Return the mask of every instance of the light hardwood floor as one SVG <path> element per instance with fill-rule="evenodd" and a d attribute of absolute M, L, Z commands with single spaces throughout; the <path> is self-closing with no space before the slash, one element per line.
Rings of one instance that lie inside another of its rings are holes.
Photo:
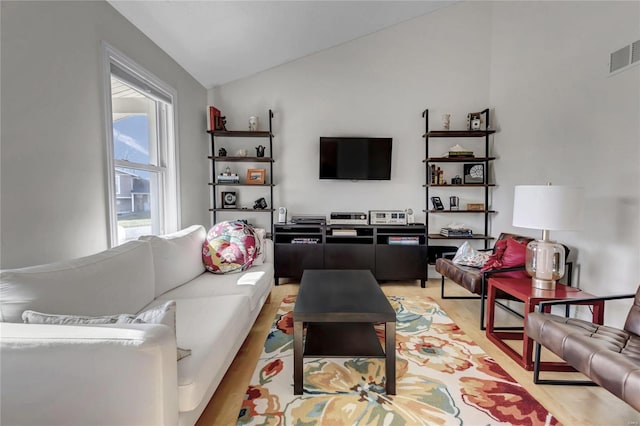
<path fill-rule="evenodd" d="M 521 384 L 564 425 L 640 425 L 640 413 L 605 390 L 600 387 L 535 385 L 532 380 L 532 373 L 523 369 L 484 337 L 486 332 L 479 330 L 479 300 L 453 300 L 440 298 L 440 279 L 430 279 L 425 290 L 416 282 L 381 283 L 381 287 L 386 295 L 418 295 L 432 297 L 464 331 L 505 369 L 511 376 Z M 288 283 L 274 287 L 270 302 L 264 306 L 254 326 L 213 397 L 197 423 L 198 426 L 225 425 L 235 424 L 243 398 L 277 309 L 284 296 L 298 293 L 298 283 Z M 517 326 L 517 318 L 496 312 L 496 324 L 507 325 L 511 322 Z M 469 295 L 466 291 L 453 283 L 446 286 L 446 295 Z M 576 373 L 545 373 L 572 377 L 581 377 Z"/>

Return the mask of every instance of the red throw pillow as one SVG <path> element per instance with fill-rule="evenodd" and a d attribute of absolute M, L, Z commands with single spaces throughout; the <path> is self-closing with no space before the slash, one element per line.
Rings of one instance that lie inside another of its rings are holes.
<path fill-rule="evenodd" d="M 502 239 L 497 241 L 494 246 L 494 251 L 481 268 L 481 273 L 489 270 L 497 269 L 502 267 L 501 260 L 506 249 L 507 244 L 506 239 Z"/>
<path fill-rule="evenodd" d="M 526 249 L 527 243 L 520 242 L 511 238 L 496 241 L 494 252 L 485 263 L 481 270 L 482 272 L 499 269 L 516 267 L 525 265 L 526 255 Z M 491 277 L 518 278 L 529 278 L 529 275 L 524 271 L 515 271 L 495 274 Z"/>
<path fill-rule="evenodd" d="M 509 267 L 524 266 L 526 259 L 526 251 L 527 243 L 521 242 L 511 238 L 510 238 L 505 241 L 507 241 L 507 245 L 506 249 L 502 258 L 502 263 L 505 268 Z"/>

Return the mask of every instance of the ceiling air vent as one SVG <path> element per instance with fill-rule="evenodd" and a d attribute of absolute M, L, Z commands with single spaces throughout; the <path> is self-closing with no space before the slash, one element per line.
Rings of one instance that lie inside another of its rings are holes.
<path fill-rule="evenodd" d="M 630 45 L 628 45 L 610 54 L 610 73 L 615 72 L 625 67 L 631 63 L 629 62 L 630 56 Z"/>
<path fill-rule="evenodd" d="M 631 44 L 631 63 L 634 63 L 640 61 L 640 40 L 638 40 Z"/>

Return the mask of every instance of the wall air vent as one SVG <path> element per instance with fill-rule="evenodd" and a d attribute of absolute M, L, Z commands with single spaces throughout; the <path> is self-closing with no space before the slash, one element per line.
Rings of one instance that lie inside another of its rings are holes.
<path fill-rule="evenodd" d="M 628 45 L 610 54 L 610 73 L 615 72 L 625 67 L 630 64 L 629 60 L 630 46 Z"/>
<path fill-rule="evenodd" d="M 635 63 L 639 61 L 640 61 L 640 40 L 636 40 L 638 41 L 633 42 L 631 46 L 631 63 Z"/>
<path fill-rule="evenodd" d="M 613 75 L 623 71 L 632 66 L 640 63 L 640 40 L 636 40 L 636 41 L 617 50 L 611 53 L 610 52 L 609 75 Z"/>

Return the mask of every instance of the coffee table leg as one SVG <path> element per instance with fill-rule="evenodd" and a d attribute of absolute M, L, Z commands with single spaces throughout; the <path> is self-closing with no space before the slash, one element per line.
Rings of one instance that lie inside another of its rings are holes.
<path fill-rule="evenodd" d="M 299 395 L 303 394 L 303 321 L 294 321 L 294 394 Z"/>
<path fill-rule="evenodd" d="M 396 322 L 385 322 L 385 355 L 386 391 L 387 395 L 396 395 L 396 350 L 395 346 Z"/>

